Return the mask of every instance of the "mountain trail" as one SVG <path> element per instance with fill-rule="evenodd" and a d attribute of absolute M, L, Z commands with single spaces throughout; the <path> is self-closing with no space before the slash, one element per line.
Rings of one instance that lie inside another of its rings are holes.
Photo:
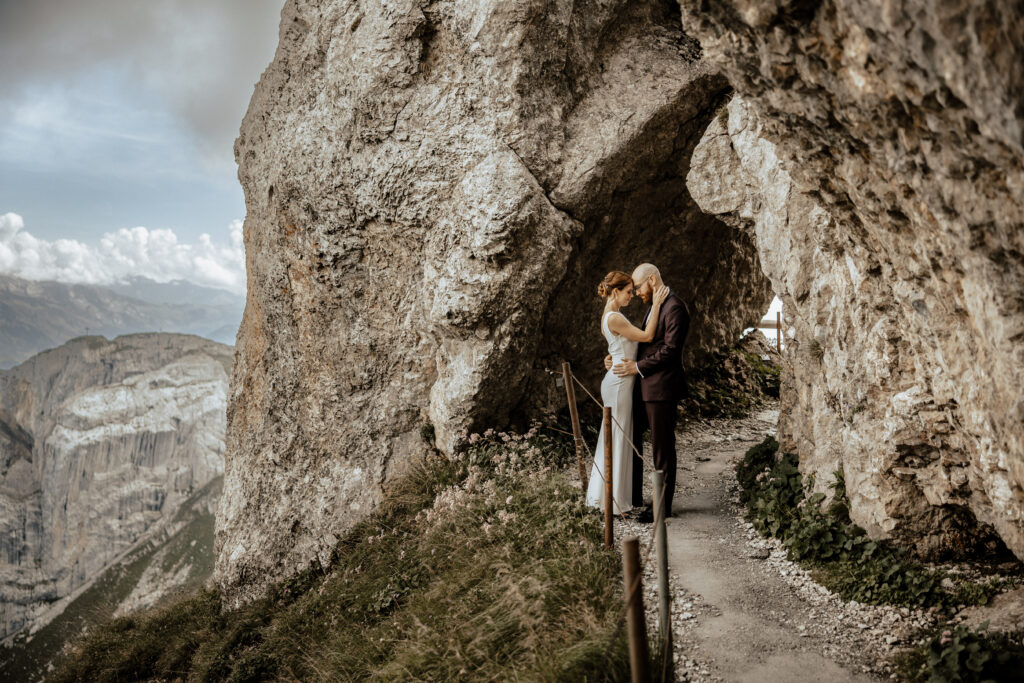
<path fill-rule="evenodd" d="M 775 432 L 779 412 L 771 407 L 746 418 L 688 422 L 677 431 L 678 471 L 672 518 L 667 521 L 669 561 L 673 598 L 672 612 L 677 680 L 727 682 L 863 682 L 887 679 L 890 673 L 879 656 L 899 642 L 906 642 L 930 622 L 926 613 L 889 607 L 875 607 L 845 602 L 813 582 L 807 572 L 785 559 L 785 553 L 776 542 L 761 538 L 744 519 L 733 468 L 749 448 Z M 645 600 L 650 629 L 655 626 L 657 607 L 652 558 L 645 572 Z M 619 537 L 639 530 L 637 522 L 617 523 Z M 650 537 L 651 525 L 639 525 L 643 546 Z"/>

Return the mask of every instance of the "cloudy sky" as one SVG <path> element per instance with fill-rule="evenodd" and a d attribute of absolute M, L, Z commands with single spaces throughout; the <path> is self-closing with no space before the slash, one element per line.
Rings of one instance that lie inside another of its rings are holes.
<path fill-rule="evenodd" d="M 0 0 L 0 272 L 24 277 L 100 284 L 135 273 L 165 280 L 179 278 L 244 292 L 240 221 L 244 216 L 243 196 L 236 177 L 232 146 L 256 81 L 273 57 L 282 0 Z"/>

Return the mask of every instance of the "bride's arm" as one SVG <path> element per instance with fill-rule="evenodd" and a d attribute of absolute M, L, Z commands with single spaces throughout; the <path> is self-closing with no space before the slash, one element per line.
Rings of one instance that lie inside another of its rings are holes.
<path fill-rule="evenodd" d="M 668 287 L 663 285 L 654 294 L 651 311 L 645 329 L 641 330 L 630 323 L 624 315 L 612 316 L 608 318 L 608 326 L 610 330 L 632 341 L 641 342 L 649 342 L 653 339 L 656 332 L 660 307 L 668 295 L 669 291 Z"/>

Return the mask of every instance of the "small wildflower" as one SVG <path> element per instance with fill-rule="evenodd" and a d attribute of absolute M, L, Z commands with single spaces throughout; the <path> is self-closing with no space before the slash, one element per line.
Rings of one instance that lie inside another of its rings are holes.
<path fill-rule="evenodd" d="M 513 496 L 511 495 L 509 495 L 506 499 L 506 505 L 511 504 L 513 500 Z"/>
<path fill-rule="evenodd" d="M 507 524 L 516 520 L 517 519 L 517 515 L 506 510 L 502 509 L 497 514 L 499 521 L 503 524 Z"/>

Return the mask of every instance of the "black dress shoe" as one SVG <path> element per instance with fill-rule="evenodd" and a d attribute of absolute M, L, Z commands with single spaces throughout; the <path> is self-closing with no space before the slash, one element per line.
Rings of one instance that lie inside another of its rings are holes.
<path fill-rule="evenodd" d="M 653 523 L 654 519 L 652 507 L 645 507 L 637 516 L 637 521 L 641 523 L 648 524 Z"/>

